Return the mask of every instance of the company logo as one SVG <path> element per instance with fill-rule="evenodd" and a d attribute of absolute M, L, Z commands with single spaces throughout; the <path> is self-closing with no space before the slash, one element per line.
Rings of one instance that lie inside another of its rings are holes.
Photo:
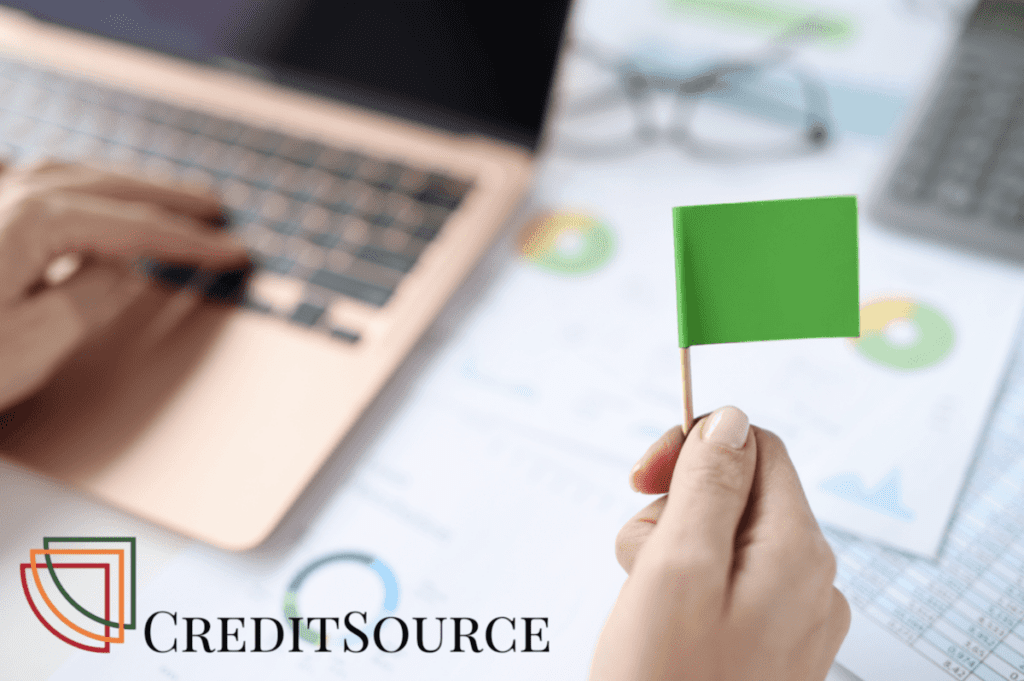
<path fill-rule="evenodd" d="M 72 646 L 86 651 L 108 653 L 111 643 L 125 642 L 125 631 L 136 629 L 136 539 L 132 537 L 43 537 L 43 548 L 30 550 L 29 562 L 20 565 L 22 587 L 29 606 L 42 625 L 53 635 Z"/>

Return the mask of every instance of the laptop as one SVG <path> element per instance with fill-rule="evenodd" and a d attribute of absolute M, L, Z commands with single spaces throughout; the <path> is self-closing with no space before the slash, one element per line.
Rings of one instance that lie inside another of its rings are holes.
<path fill-rule="evenodd" d="M 1024 96 L 1024 3 L 1019 0 L 981 0 L 973 9 L 920 113 L 913 120 L 904 145 L 898 150 L 871 203 L 871 213 L 883 225 L 1008 260 L 1024 261 Z"/>
<path fill-rule="evenodd" d="M 255 269 L 246 277 L 154 263 L 146 265 L 161 282 L 100 338 L 72 358 L 43 392 L 0 416 L 0 451 L 5 459 L 41 472 L 160 525 L 227 549 L 245 550 L 265 539 L 353 425 L 485 251 L 528 188 L 568 9 L 568 1 L 519 3 L 508 11 L 470 2 L 372 2 L 206 0 L 202 2 L 15 0 L 0 9 L 0 144 L 18 161 L 45 156 L 94 162 L 212 187 L 222 195 L 231 214 L 229 227 L 252 250 Z"/>

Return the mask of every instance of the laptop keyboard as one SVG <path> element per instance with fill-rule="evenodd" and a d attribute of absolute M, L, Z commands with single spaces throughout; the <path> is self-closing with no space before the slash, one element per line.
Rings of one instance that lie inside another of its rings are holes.
<path fill-rule="evenodd" d="M 1024 115 L 1024 60 L 991 48 L 982 41 L 965 40 L 942 88 L 934 101 L 918 132 L 904 153 L 889 183 L 888 193 L 894 201 L 911 206 L 931 206 L 956 219 L 970 219 L 976 228 L 996 228 L 1011 232 L 1024 231 Z"/>
<path fill-rule="evenodd" d="M 345 312 L 354 307 L 383 308 L 469 190 L 472 182 L 429 169 L 415 168 L 394 159 L 384 159 L 158 101 L 15 62 L 0 60 L 0 153 L 10 160 L 55 159 L 114 162 L 130 170 L 157 171 L 210 187 L 222 195 L 231 217 L 227 228 L 240 237 L 253 254 L 256 270 L 249 276 L 242 272 L 205 272 L 178 265 L 150 264 L 150 273 L 172 288 L 190 287 L 213 299 L 241 298 L 247 307 L 330 335 L 344 342 L 358 342 L 361 331 Z M 244 293 L 239 292 L 248 280 L 252 283 Z"/>

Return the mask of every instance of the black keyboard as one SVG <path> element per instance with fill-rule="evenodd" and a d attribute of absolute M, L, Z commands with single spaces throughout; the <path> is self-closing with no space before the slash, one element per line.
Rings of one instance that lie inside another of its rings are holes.
<path fill-rule="evenodd" d="M 954 213 L 983 216 L 1012 229 L 1024 229 L 1024 92 L 1024 63 L 1012 64 L 984 58 L 984 50 L 966 50 L 955 61 L 942 91 L 902 161 L 894 178 L 893 192 L 909 201 L 935 203 Z"/>
<path fill-rule="evenodd" d="M 1024 39 L 1010 31 L 981 30 L 968 26 L 925 113 L 882 188 L 872 211 L 883 224 L 1013 259 L 1024 260 Z"/>
<path fill-rule="evenodd" d="M 280 277 L 298 283 L 299 294 L 286 303 L 261 297 L 258 286 L 239 296 L 248 274 L 240 272 L 212 273 L 176 265 L 149 264 L 150 273 L 171 288 L 190 287 L 213 299 L 240 298 L 248 307 L 330 335 L 346 342 L 358 342 L 361 330 L 337 324 L 326 311 L 340 299 L 351 299 L 373 307 L 383 307 L 472 187 L 471 181 L 346 149 L 144 97 L 17 62 L 0 60 L 0 153 L 10 160 L 45 158 L 119 163 L 129 170 L 152 170 L 211 187 L 223 196 L 231 217 L 227 226 L 250 247 L 257 268 L 252 276 Z"/>

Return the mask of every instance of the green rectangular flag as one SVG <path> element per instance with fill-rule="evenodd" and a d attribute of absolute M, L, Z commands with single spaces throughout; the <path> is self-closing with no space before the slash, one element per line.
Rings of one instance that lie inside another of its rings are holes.
<path fill-rule="evenodd" d="M 859 337 L 858 265 L 856 199 L 851 196 L 676 207 L 673 212 L 674 226 L 680 346 L 730 342 L 822 337 Z"/>

